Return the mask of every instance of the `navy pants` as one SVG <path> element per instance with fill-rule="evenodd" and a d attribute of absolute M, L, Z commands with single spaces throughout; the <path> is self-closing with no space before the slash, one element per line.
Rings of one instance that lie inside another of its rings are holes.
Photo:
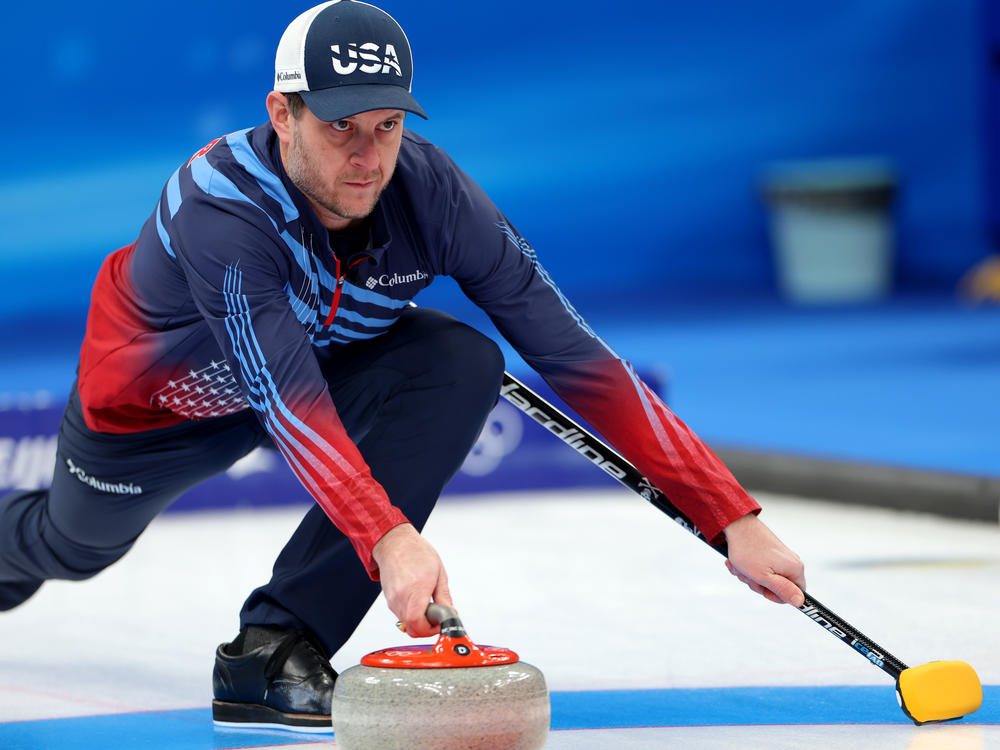
<path fill-rule="evenodd" d="M 55 474 L 49 490 L 11 493 L 0 499 L 0 609 L 10 609 L 25 600 L 47 579 L 87 579 L 121 558 L 151 521 L 187 489 L 224 470 L 258 446 L 274 447 L 252 411 L 126 435 L 93 432 L 85 426 L 75 388 L 60 426 Z M 440 493 L 468 454 L 498 396 L 504 365 L 499 348 L 486 337 L 442 312 L 408 308 L 397 324 L 381 336 L 318 356 L 341 420 L 388 496 L 418 529 L 423 526 Z M 276 559 L 271 580 L 250 594 L 241 612 L 240 623 L 309 629 L 320 638 L 331 655 L 348 639 L 379 593 L 379 585 L 371 581 L 348 540 L 315 503 Z M 128 484 L 142 488 L 141 494 L 129 494 Z"/>

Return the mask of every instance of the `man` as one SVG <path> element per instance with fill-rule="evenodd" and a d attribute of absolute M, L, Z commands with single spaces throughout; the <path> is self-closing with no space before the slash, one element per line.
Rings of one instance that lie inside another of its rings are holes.
<path fill-rule="evenodd" d="M 240 614 L 240 634 L 216 652 L 213 713 L 218 723 L 326 729 L 334 674 L 328 659 L 347 639 L 381 590 L 406 631 L 417 638 L 436 632 L 423 614 L 431 599 L 452 606 L 445 570 L 436 552 L 418 533 L 442 489 L 467 455 L 497 397 L 504 364 L 495 343 L 450 317 L 409 303 L 437 275 L 451 275 L 552 387 L 695 521 L 707 538 L 728 540 L 730 571 L 773 601 L 802 603 L 802 563 L 755 516 L 760 509 L 707 448 L 581 319 L 538 262 L 535 252 L 483 193 L 440 149 L 403 128 L 405 112 L 426 116 L 411 94 L 412 56 L 403 30 L 383 11 L 355 0 L 335 0 L 312 8 L 293 21 L 280 40 L 266 124 L 212 141 L 172 174 L 136 242 L 108 256 L 95 284 L 78 374 L 62 424 L 51 490 L 14 493 L 0 500 L 0 608 L 9 609 L 28 599 L 46 578 L 87 579 L 123 556 L 148 523 L 180 494 L 262 444 L 277 449 L 316 501 L 275 562 L 272 579 L 250 594 Z"/>

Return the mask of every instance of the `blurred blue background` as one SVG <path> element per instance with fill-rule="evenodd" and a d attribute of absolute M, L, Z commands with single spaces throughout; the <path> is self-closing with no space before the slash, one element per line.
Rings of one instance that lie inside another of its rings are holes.
<path fill-rule="evenodd" d="M 996 310 L 963 308 L 952 294 L 959 276 L 990 252 L 995 157 L 993 39 L 986 0 L 890 0 L 794 2 L 547 2 L 521 4 L 382 1 L 407 31 L 415 53 L 415 94 L 432 119 L 407 124 L 446 149 L 486 190 L 536 248 L 544 264 L 574 303 L 627 358 L 668 373 L 670 404 L 710 441 L 767 449 L 999 475 L 995 381 L 1000 372 Z M 4 338 L 0 391 L 68 390 L 93 278 L 105 253 L 133 240 L 174 167 L 216 136 L 261 122 L 273 74 L 273 52 L 283 27 L 309 3 L 69 3 L 58 0 L 43 7 L 20 3 L 5 10 L 4 69 L 14 72 L 2 129 L 4 152 L 0 182 L 0 316 Z M 893 294 L 878 303 L 803 308 L 784 301 L 778 291 L 760 178 L 776 162 L 861 156 L 885 158 L 896 170 L 898 189 L 890 214 L 896 230 Z M 420 299 L 478 320 L 448 281 L 439 281 Z"/>

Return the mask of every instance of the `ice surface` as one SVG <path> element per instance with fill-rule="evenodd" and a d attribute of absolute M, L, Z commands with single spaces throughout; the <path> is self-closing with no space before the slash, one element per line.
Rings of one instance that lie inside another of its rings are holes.
<path fill-rule="evenodd" d="M 446 561 L 456 605 L 473 640 L 516 649 L 524 660 L 543 669 L 551 691 L 738 686 L 892 685 L 888 677 L 793 609 L 763 601 L 727 574 L 720 557 L 629 492 L 527 494 L 445 499 L 424 531 Z M 286 508 L 172 515 L 156 520 L 125 559 L 87 583 L 50 582 L 24 606 L 0 616 L 0 722 L 207 707 L 210 702 L 212 655 L 217 644 L 234 636 L 243 597 L 268 576 L 271 562 L 305 510 Z M 810 593 L 911 666 L 942 658 L 969 661 L 985 684 L 1000 685 L 1000 649 L 996 648 L 995 625 L 1000 608 L 1000 529 L 993 525 L 789 498 L 758 496 L 765 508 L 763 518 L 806 562 Z M 786 748 L 810 746 L 920 750 L 942 747 L 970 750 L 1000 746 L 1000 727 L 964 724 L 917 728 L 909 725 L 796 726 L 792 716 L 788 726 L 664 727 L 554 731 L 547 748 L 757 747 Z M 406 642 L 380 599 L 333 663 L 339 671 L 355 664 L 365 652 Z"/>

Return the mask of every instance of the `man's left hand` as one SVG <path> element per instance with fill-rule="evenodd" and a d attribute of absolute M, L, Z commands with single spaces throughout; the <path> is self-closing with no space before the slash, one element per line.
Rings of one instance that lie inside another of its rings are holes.
<path fill-rule="evenodd" d="M 728 546 L 729 558 L 725 563 L 731 573 L 757 593 L 776 603 L 787 603 L 799 608 L 803 604 L 805 587 L 804 566 L 799 557 L 781 542 L 773 532 L 753 514 L 748 514 L 729 524 L 724 530 Z"/>

